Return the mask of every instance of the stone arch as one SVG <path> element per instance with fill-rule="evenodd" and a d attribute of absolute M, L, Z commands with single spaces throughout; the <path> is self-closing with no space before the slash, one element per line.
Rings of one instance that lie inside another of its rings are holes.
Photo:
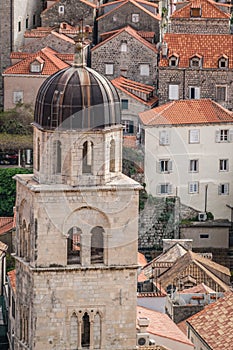
<path fill-rule="evenodd" d="M 89 348 L 90 344 L 90 317 L 88 313 L 89 312 L 85 312 L 83 316 L 82 317 L 82 322 L 81 331 L 82 329 L 81 338 L 81 346 L 85 348 L 85 347 Z"/>
<path fill-rule="evenodd" d="M 78 340 L 78 318 L 76 312 L 73 312 L 70 318 L 70 341 L 71 349 L 75 349 L 77 348 Z"/>
<path fill-rule="evenodd" d="M 94 349 L 100 349 L 101 347 L 101 342 L 102 324 L 102 319 L 101 315 L 99 311 L 97 311 L 94 317 L 93 330 L 93 337 Z"/>

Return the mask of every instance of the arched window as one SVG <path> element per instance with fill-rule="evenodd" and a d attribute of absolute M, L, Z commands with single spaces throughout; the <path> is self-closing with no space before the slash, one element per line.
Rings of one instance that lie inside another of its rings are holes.
<path fill-rule="evenodd" d="M 115 141 L 113 140 L 111 140 L 110 145 L 110 172 L 115 172 Z"/>
<path fill-rule="evenodd" d="M 61 172 L 61 142 L 58 140 L 54 142 L 54 148 L 55 158 L 54 156 L 55 162 L 54 166 L 55 174 L 60 174 Z"/>
<path fill-rule="evenodd" d="M 86 313 L 85 313 L 82 318 L 82 332 L 81 343 L 82 347 L 87 348 L 89 348 L 90 344 L 90 324 L 89 315 Z"/>
<path fill-rule="evenodd" d="M 27 246 L 27 232 L 26 223 L 24 219 L 23 223 L 22 228 L 21 234 L 22 233 L 20 237 L 20 255 L 21 257 L 25 257 L 26 256 Z"/>
<path fill-rule="evenodd" d="M 68 234 L 67 249 L 67 264 L 80 264 L 81 260 L 81 230 L 77 227 L 73 227 L 69 230 Z"/>
<path fill-rule="evenodd" d="M 82 171 L 84 173 L 90 173 L 92 172 L 93 154 L 93 143 L 90 141 L 86 141 L 83 145 L 83 154 Z"/>
<path fill-rule="evenodd" d="M 91 231 L 91 262 L 92 264 L 97 263 L 103 263 L 104 261 L 104 241 L 103 236 L 104 230 L 102 227 L 96 226 Z"/>
<path fill-rule="evenodd" d="M 37 169 L 39 172 L 40 168 L 40 140 L 38 137 L 37 142 Z"/>
<path fill-rule="evenodd" d="M 101 347 L 101 318 L 99 313 L 98 311 L 94 317 L 93 332 L 94 348 L 96 349 L 100 349 Z"/>
<path fill-rule="evenodd" d="M 75 349 L 77 348 L 78 340 L 78 319 L 76 314 L 74 312 L 71 317 L 70 324 L 70 337 L 71 349 Z"/>

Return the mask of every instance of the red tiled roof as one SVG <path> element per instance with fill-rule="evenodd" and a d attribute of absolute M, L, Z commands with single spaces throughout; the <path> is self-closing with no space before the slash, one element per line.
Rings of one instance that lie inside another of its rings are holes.
<path fill-rule="evenodd" d="M 232 349 L 233 339 L 233 293 L 229 292 L 226 296 L 211 304 L 205 307 L 205 309 L 187 319 L 187 322 L 200 336 L 211 348 L 215 350 Z"/>
<path fill-rule="evenodd" d="M 148 279 L 145 275 L 143 271 L 138 275 L 137 281 L 140 282 L 144 282 L 148 280 Z"/>
<path fill-rule="evenodd" d="M 51 75 L 59 70 L 70 66 L 57 56 L 61 56 L 55 51 L 47 47 L 33 54 L 29 53 L 12 53 L 11 58 L 21 58 L 21 61 L 9 67 L 4 71 L 3 75 L 10 74 L 21 74 L 23 75 L 34 74 L 30 72 L 30 64 L 34 61 L 40 57 L 44 62 L 43 68 L 41 73 L 38 74 L 43 75 Z M 70 53 L 66 57 L 64 53 L 63 55 L 64 59 L 70 60 Z"/>
<path fill-rule="evenodd" d="M 191 1 L 187 3 L 187 5 L 176 11 L 171 15 L 171 18 L 192 18 L 190 9 L 193 8 L 201 8 L 201 18 L 229 19 L 230 18 L 230 14 L 226 13 L 220 9 L 218 7 L 215 3 L 215 2 L 208 0 L 191 0 Z"/>
<path fill-rule="evenodd" d="M 52 27 L 37 27 L 37 28 L 29 30 L 28 30 L 24 33 L 24 37 L 27 38 L 39 38 L 44 37 L 51 33 L 53 29 Z"/>
<path fill-rule="evenodd" d="M 178 68 L 187 68 L 190 66 L 189 62 L 190 58 L 196 55 L 203 57 L 202 66 L 204 68 L 219 68 L 218 63 L 219 59 L 222 55 L 226 55 L 229 59 L 228 66 L 231 70 L 233 67 L 233 35 L 229 34 L 216 34 L 212 35 L 208 34 L 178 34 L 168 33 L 164 35 L 164 40 L 168 46 L 169 57 L 176 53 L 179 57 Z M 161 58 L 159 65 L 161 67 L 167 67 L 169 63 L 167 58 Z"/>
<path fill-rule="evenodd" d="M 154 38 L 155 34 L 154 32 L 146 31 L 138 31 L 138 34 L 144 38 Z"/>
<path fill-rule="evenodd" d="M 139 252 L 138 253 L 138 264 L 142 267 L 146 265 L 147 264 L 147 260 L 145 256 L 143 256 L 145 255 Z"/>
<path fill-rule="evenodd" d="M 5 233 L 11 230 L 14 226 L 14 218 L 12 217 L 0 217 L 0 235 Z"/>
<path fill-rule="evenodd" d="M 124 135 L 123 138 L 123 143 L 124 147 L 135 148 L 137 147 L 136 142 L 136 136 L 134 135 Z"/>
<path fill-rule="evenodd" d="M 153 95 L 155 88 L 152 86 L 136 82 L 126 78 L 122 76 L 119 77 L 112 80 L 112 84 L 117 88 L 119 89 L 133 98 L 146 105 L 150 107 L 154 106 L 158 101 L 158 97 Z"/>
<path fill-rule="evenodd" d="M 191 100 L 178 100 L 171 102 L 141 113 L 139 115 L 141 122 L 145 125 L 157 126 L 162 125 L 177 125 L 200 124 L 233 123 L 233 113 L 224 108 L 220 105 L 213 101 L 209 99 L 193 99 Z"/>
<path fill-rule="evenodd" d="M 150 322 L 147 331 L 152 334 L 156 335 L 160 337 L 166 338 L 185 344 L 189 345 L 190 347 L 194 347 L 194 346 L 191 342 L 181 331 L 176 325 L 169 317 L 168 315 L 152 310 L 142 307 L 138 306 L 137 309 L 137 313 L 138 317 L 142 317 L 149 318 Z"/>
<path fill-rule="evenodd" d="M 11 270 L 13 271 L 9 271 L 7 274 L 9 278 L 11 286 L 14 291 L 16 290 L 16 270 Z"/>
<path fill-rule="evenodd" d="M 139 35 L 136 30 L 135 30 L 129 26 L 126 26 L 118 31 L 114 34 L 109 37 L 92 48 L 92 52 L 93 51 L 101 46 L 105 44 L 110 40 L 111 40 L 119 35 L 123 32 L 126 32 L 137 40 L 141 42 L 142 44 L 146 46 L 150 49 L 157 53 L 157 48 Z"/>
<path fill-rule="evenodd" d="M 183 294 L 196 293 L 203 293 L 207 294 L 211 293 L 215 293 L 215 291 L 207 286 L 203 283 L 202 283 L 198 285 L 190 288 L 185 289 L 179 292 L 179 293 Z"/>
<path fill-rule="evenodd" d="M 109 15 L 109 14 L 112 15 L 115 11 L 129 3 L 131 3 L 155 19 L 160 20 L 161 20 L 161 16 L 159 14 L 155 14 L 150 11 L 145 7 L 143 5 L 151 6 L 155 8 L 158 8 L 158 5 L 148 1 L 140 0 L 126 0 L 124 1 L 120 1 L 118 2 L 118 6 L 115 6 L 109 11 L 105 13 L 101 16 L 97 18 L 97 21 Z M 104 5 L 106 6 L 114 4 L 115 5 L 116 3 L 116 1 L 115 1 L 105 4 Z M 101 6 L 102 8 L 103 6 L 103 5 Z"/>

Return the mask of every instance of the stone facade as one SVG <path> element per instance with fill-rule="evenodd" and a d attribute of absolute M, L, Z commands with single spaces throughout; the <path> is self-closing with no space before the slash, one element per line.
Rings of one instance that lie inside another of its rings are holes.
<path fill-rule="evenodd" d="M 151 85 L 155 82 L 155 78 L 157 62 L 157 49 L 141 38 L 139 42 L 137 33 L 127 27 L 119 32 L 119 34 L 104 41 L 92 49 L 92 68 L 102 74 L 107 76 L 111 80 L 121 75 L 133 80 L 146 84 Z M 148 71 L 146 74 L 140 75 L 140 69 L 141 65 L 148 66 Z M 127 52 L 121 52 L 121 42 L 127 42 Z M 112 71 L 110 72 L 106 71 L 106 65 L 112 65 Z"/>
<path fill-rule="evenodd" d="M 169 32 L 172 33 L 176 33 L 197 34 L 230 34 L 230 30 L 229 19 L 217 19 L 195 18 L 172 18 L 171 16 L 171 22 L 169 26 Z"/>
<path fill-rule="evenodd" d="M 95 6 L 91 2 L 88 6 L 87 2 L 83 2 L 79 0 L 78 1 L 74 0 L 63 0 L 59 1 L 53 2 L 53 4 L 45 9 L 41 14 L 41 22 L 43 27 L 50 26 L 48 27 L 58 26 L 61 22 L 66 22 L 72 25 L 80 24 L 81 19 L 85 20 L 84 21 L 84 25 L 89 25 L 93 26 L 94 22 L 95 12 Z"/>
<path fill-rule="evenodd" d="M 48 47 L 60 53 L 74 53 L 74 46 L 75 44 L 73 40 L 68 37 L 67 38 L 63 35 L 61 35 L 56 32 L 53 32 L 41 38 L 31 38 L 29 39 L 25 38 L 25 44 L 23 48 L 22 49 L 23 52 L 27 52 L 30 53 L 39 51 L 44 48 Z"/>

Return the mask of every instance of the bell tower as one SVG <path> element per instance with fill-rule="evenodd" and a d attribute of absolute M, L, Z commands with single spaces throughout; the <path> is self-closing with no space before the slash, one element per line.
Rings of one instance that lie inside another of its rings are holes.
<path fill-rule="evenodd" d="M 16 264 L 16 316 L 15 349 L 49 350 L 55 349 L 62 350 L 100 349 L 105 350 L 131 350 L 136 348 L 136 299 L 137 265 L 138 199 L 139 184 L 122 174 L 122 129 L 118 95 L 114 87 L 107 79 L 85 65 L 76 58 L 74 65 L 53 75 L 42 84 L 37 96 L 34 121 L 34 168 L 33 175 L 17 175 L 17 241 Z"/>

